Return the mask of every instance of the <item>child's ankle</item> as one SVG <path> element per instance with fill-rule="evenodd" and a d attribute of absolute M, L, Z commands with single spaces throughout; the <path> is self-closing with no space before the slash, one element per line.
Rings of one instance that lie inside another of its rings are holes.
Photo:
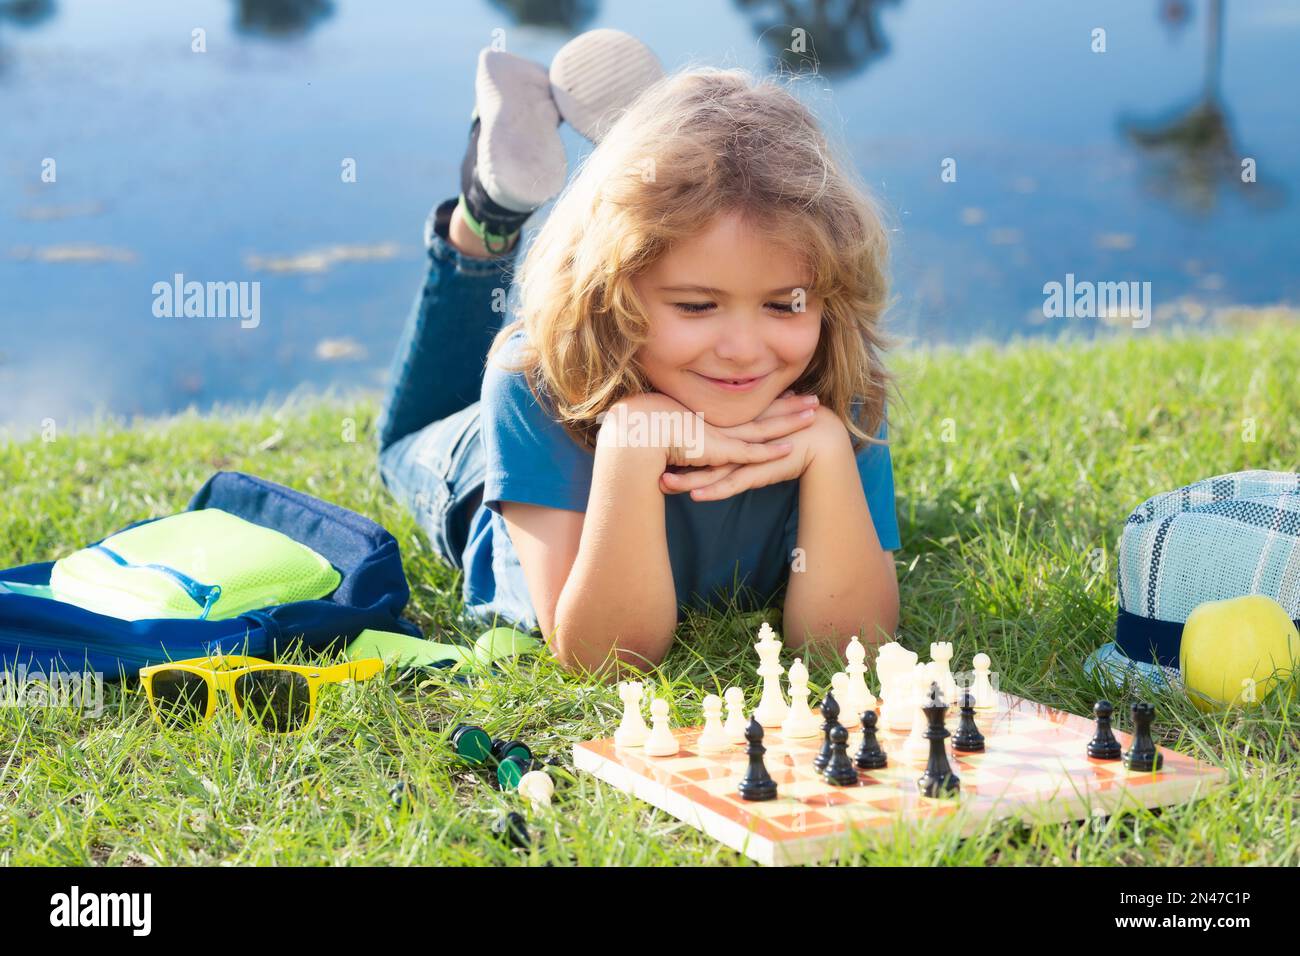
<path fill-rule="evenodd" d="M 450 242 L 459 252 L 474 258 L 493 258 L 510 252 L 518 242 L 518 233 L 510 237 L 502 248 L 494 244 L 490 248 L 483 235 L 472 227 L 465 212 L 463 203 L 458 203 L 451 216 L 448 226 L 448 234 Z"/>

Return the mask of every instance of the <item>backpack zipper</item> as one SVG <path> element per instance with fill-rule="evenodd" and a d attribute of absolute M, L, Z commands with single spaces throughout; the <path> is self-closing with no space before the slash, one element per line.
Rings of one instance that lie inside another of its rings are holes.
<path fill-rule="evenodd" d="M 208 585 L 198 582 L 176 569 L 161 564 L 139 564 L 131 562 L 103 545 L 93 545 L 92 549 L 103 553 L 120 566 L 128 568 L 145 568 L 157 571 L 171 577 L 202 610 L 198 620 L 206 620 L 211 610 L 220 598 L 222 589 L 220 585 Z"/>

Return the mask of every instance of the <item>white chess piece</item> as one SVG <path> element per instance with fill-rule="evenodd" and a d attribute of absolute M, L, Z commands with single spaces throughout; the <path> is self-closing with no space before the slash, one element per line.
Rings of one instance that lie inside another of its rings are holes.
<path fill-rule="evenodd" d="M 912 721 L 909 735 L 903 746 L 903 759 L 912 762 L 922 762 L 928 759 L 929 741 L 924 735 L 928 727 L 928 719 L 922 709 L 930 703 L 932 684 L 937 683 L 937 666 L 932 662 L 915 664 L 911 678 L 911 710 Z"/>
<path fill-rule="evenodd" d="M 758 673 L 763 679 L 763 688 L 760 702 L 752 716 L 765 728 L 779 728 L 788 712 L 788 707 L 783 697 L 779 679 L 784 670 L 779 662 L 779 658 L 782 642 L 776 639 L 775 632 L 765 621 L 759 631 L 759 642 L 754 646 L 760 658 Z"/>
<path fill-rule="evenodd" d="M 959 705 L 956 683 L 952 673 L 950 664 L 953 656 L 953 646 L 951 642 L 936 642 L 930 644 L 930 653 L 931 659 L 937 666 L 937 679 L 947 707 L 952 708 Z"/>
<path fill-rule="evenodd" d="M 846 650 L 847 665 L 846 669 L 849 679 L 848 689 L 850 710 L 859 722 L 863 713 L 868 710 L 874 710 L 878 703 L 867 685 L 865 678 L 867 667 L 865 663 L 866 649 L 862 644 L 857 635 L 854 635 Z"/>
<path fill-rule="evenodd" d="M 652 721 L 652 729 L 644 745 L 647 756 L 670 756 L 679 752 L 679 745 L 669 726 L 669 715 L 670 707 L 668 701 L 662 698 L 653 698 L 650 706 Z"/>
<path fill-rule="evenodd" d="M 615 745 L 621 747 L 638 747 L 643 745 L 649 735 L 649 729 L 646 724 L 641 711 L 641 703 L 643 690 L 640 682 L 629 681 L 618 684 L 618 693 L 624 704 L 624 710 L 621 722 L 614 734 Z"/>
<path fill-rule="evenodd" d="M 905 669 L 901 668 L 893 677 L 889 698 L 896 703 L 890 712 L 888 728 L 895 731 L 909 730 L 913 723 L 913 670 L 919 665 L 913 664 Z"/>
<path fill-rule="evenodd" d="M 802 739 L 816 737 L 820 732 L 820 725 L 808 704 L 809 689 L 808 684 L 809 675 L 806 666 L 796 657 L 789 671 L 789 680 L 790 708 L 781 728 L 782 736 L 787 739 Z"/>
<path fill-rule="evenodd" d="M 985 710 L 997 708 L 997 695 L 992 686 L 990 675 L 991 660 L 988 654 L 980 653 L 973 657 L 974 675 L 971 692 L 975 699 L 975 705 L 977 709 Z"/>
<path fill-rule="evenodd" d="M 729 741 L 734 744 L 742 744 L 747 742 L 745 734 L 748 723 L 744 715 L 744 693 L 739 687 L 730 687 L 724 693 L 727 710 L 727 717 L 724 729 Z"/>
<path fill-rule="evenodd" d="M 704 698 L 702 708 L 705 719 L 705 724 L 696 744 L 697 750 L 702 753 L 715 753 L 730 749 L 731 742 L 724 727 L 722 718 L 723 700 L 718 695 L 710 694 Z"/>
<path fill-rule="evenodd" d="M 853 727 L 857 721 L 852 709 L 849 688 L 849 676 L 843 672 L 836 672 L 831 679 L 831 691 L 839 707 L 839 723 L 847 728 Z"/>
<path fill-rule="evenodd" d="M 545 771 L 530 771 L 522 776 L 517 785 L 517 791 L 531 802 L 534 811 L 550 806 L 552 796 L 555 790 L 555 783 Z"/>
<path fill-rule="evenodd" d="M 895 641 L 881 646 L 877 654 L 876 671 L 881 693 L 881 709 L 879 726 L 882 730 L 892 726 L 896 709 L 893 702 L 895 680 L 899 661 L 898 653 L 903 650 Z"/>
<path fill-rule="evenodd" d="M 883 728 L 895 731 L 908 730 L 912 725 L 911 696 L 911 676 L 919 656 L 896 642 L 890 642 L 879 648 L 877 660 L 877 672 L 881 685 L 883 704 L 879 725 Z"/>

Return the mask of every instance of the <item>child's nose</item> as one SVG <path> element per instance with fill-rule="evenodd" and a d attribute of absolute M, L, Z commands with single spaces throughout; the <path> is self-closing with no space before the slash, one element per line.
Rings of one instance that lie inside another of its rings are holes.
<path fill-rule="evenodd" d="M 743 317 L 727 322 L 722 329 L 720 336 L 715 346 L 715 351 L 719 358 L 740 368 L 757 361 L 763 354 L 763 344 L 756 322 L 747 317 Z"/>

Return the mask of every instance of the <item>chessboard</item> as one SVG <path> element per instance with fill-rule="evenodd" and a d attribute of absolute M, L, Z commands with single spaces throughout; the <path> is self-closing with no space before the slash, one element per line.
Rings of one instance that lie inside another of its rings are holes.
<path fill-rule="evenodd" d="M 979 831 L 989 822 L 1014 816 L 1029 823 L 1057 823 L 1110 814 L 1125 807 L 1157 807 L 1188 802 L 1225 783 L 1226 771 L 1162 747 L 1163 767 L 1157 772 L 1127 771 L 1119 760 L 1092 760 L 1085 751 L 1094 730 L 1093 721 L 1007 694 L 998 694 L 997 708 L 978 714 L 979 729 L 985 735 L 985 751 L 969 754 L 949 752 L 953 770 L 960 780 L 960 793 L 954 798 L 932 799 L 919 794 L 917 783 L 926 762 L 899 760 L 907 734 L 881 729 L 877 735 L 890 763 L 883 770 L 858 770 L 858 785 L 843 787 L 826 783 L 812 765 L 822 737 L 784 741 L 778 728 L 768 730 L 763 739 L 766 766 L 779 787 L 776 800 L 754 802 L 743 801 L 736 789 L 748 765 L 744 744 L 712 755 L 694 749 L 701 727 L 673 729 L 681 750 L 671 757 L 649 757 L 639 748 L 620 748 L 612 738 L 580 742 L 574 746 L 574 766 L 648 803 L 766 865 L 785 865 L 826 861 L 851 844 L 848 831 L 883 840 L 906 839 L 908 828 L 948 819 L 963 837 Z M 1131 737 L 1116 731 L 1116 736 L 1127 749 Z M 946 726 L 955 728 L 959 716 L 950 713 Z"/>

